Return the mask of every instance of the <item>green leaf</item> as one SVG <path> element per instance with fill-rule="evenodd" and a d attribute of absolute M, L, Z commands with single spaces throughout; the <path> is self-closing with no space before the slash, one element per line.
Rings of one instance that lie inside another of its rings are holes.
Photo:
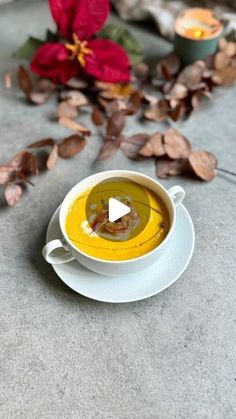
<path fill-rule="evenodd" d="M 232 30 L 225 36 L 228 42 L 235 42 L 236 40 L 236 30 L 234 29 Z"/>
<path fill-rule="evenodd" d="M 47 29 L 46 34 L 46 41 L 49 42 L 58 42 L 59 40 L 59 38 L 58 33 L 53 32 L 49 29 Z"/>
<path fill-rule="evenodd" d="M 132 62 L 132 64 L 136 64 L 138 62 L 142 59 L 142 52 L 140 46 L 138 42 L 134 37 L 126 28 L 112 24 L 107 24 L 98 35 L 99 38 L 103 38 L 110 39 L 121 45 L 127 52 L 129 55 Z"/>
<path fill-rule="evenodd" d="M 41 40 L 37 38 L 33 37 L 29 37 L 27 41 L 13 53 L 13 57 L 21 59 L 31 60 L 37 49 L 45 43 Z"/>

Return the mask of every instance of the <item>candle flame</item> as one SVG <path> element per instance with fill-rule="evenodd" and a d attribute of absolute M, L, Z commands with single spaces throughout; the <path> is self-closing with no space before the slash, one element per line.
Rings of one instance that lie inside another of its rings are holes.
<path fill-rule="evenodd" d="M 205 29 L 198 27 L 189 27 L 191 28 L 186 28 L 184 34 L 188 37 L 192 39 L 203 39 L 208 37 L 209 35 L 210 37 L 210 31 L 204 28 Z"/>
<path fill-rule="evenodd" d="M 194 36 L 197 38 L 202 38 L 204 35 L 204 31 L 201 29 L 196 29 L 194 32 Z"/>

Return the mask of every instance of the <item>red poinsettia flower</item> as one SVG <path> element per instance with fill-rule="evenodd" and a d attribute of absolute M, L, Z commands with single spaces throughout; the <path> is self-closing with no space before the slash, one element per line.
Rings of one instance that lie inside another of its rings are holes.
<path fill-rule="evenodd" d="M 78 75 L 82 72 L 106 82 L 125 82 L 130 80 L 130 64 L 128 56 L 122 47 L 110 40 L 104 39 L 92 39 L 92 36 L 102 28 L 109 14 L 110 9 L 108 0 L 48 0 L 53 18 L 57 25 L 59 33 L 63 39 L 67 39 L 69 43 L 46 43 L 36 51 L 31 64 L 31 70 L 42 77 L 50 78 L 53 82 L 65 84 L 69 79 Z"/>

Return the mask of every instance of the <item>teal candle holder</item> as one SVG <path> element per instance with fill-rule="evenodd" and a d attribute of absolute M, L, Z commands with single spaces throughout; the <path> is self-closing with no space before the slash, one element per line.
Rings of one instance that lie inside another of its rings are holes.
<path fill-rule="evenodd" d="M 183 65 L 191 64 L 198 60 L 203 59 L 209 55 L 214 54 L 217 48 L 219 39 L 223 29 L 223 26 L 220 21 L 216 18 L 210 9 L 194 8 L 185 11 L 180 14 L 176 21 L 175 30 L 175 35 L 174 48 L 175 52 L 179 57 Z"/>

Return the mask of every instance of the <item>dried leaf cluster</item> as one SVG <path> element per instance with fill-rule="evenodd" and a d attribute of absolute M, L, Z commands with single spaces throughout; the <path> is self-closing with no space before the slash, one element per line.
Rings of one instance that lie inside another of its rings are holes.
<path fill-rule="evenodd" d="M 163 97 L 153 102 L 148 109 L 144 112 L 144 116 L 148 119 L 159 122 L 169 118 L 175 121 L 190 116 L 193 111 L 199 109 L 200 105 L 201 99 L 205 97 L 211 99 L 214 87 L 232 85 L 236 80 L 236 43 L 221 38 L 219 44 L 219 49 L 215 55 L 209 56 L 204 60 L 198 61 L 181 69 L 181 63 L 178 57 L 173 53 L 165 57 L 159 61 L 156 67 L 156 73 L 152 80 L 152 84 L 162 91 Z"/>
<path fill-rule="evenodd" d="M 107 117 L 118 111 L 123 111 L 127 115 L 133 115 L 139 112 L 144 118 L 157 122 L 161 122 L 171 120 L 175 121 L 190 116 L 193 111 L 199 109 L 202 98 L 206 97 L 211 100 L 213 94 L 213 90 L 215 86 L 233 84 L 236 80 L 236 43 L 230 42 L 223 38 L 219 41 L 219 50 L 215 55 L 182 68 L 179 58 L 173 53 L 163 58 L 158 62 L 154 76 L 150 74 L 148 66 L 142 62 L 133 66 L 133 84 L 116 84 L 84 79 L 71 79 L 63 89 L 56 86 L 46 79 L 38 80 L 34 89 L 31 78 L 24 67 L 20 66 L 18 72 L 19 84 L 29 101 L 35 104 L 42 104 L 48 100 L 54 90 L 59 91 L 59 103 L 57 111 L 59 122 L 68 127 L 86 134 L 89 130 L 85 127 L 77 125 L 69 120 L 75 120 L 80 113 L 80 109 L 84 107 L 92 107 L 92 120 L 95 125 L 99 126 L 103 124 Z M 155 90 L 163 95 L 161 97 L 153 96 Z"/>
<path fill-rule="evenodd" d="M 40 153 L 36 154 L 30 150 L 46 147 L 49 151 L 46 162 L 46 166 L 50 171 L 56 163 L 58 157 L 69 158 L 80 152 L 86 144 L 86 139 L 91 133 L 87 127 L 76 120 L 84 106 L 91 110 L 91 118 L 94 125 L 104 129 L 104 142 L 98 156 L 98 160 L 104 160 L 112 156 L 120 149 L 129 158 L 135 160 L 147 158 L 154 158 L 156 163 L 156 173 L 159 178 L 186 173 L 190 173 L 205 181 L 213 179 L 216 173 L 217 162 L 215 156 L 209 152 L 203 151 L 192 151 L 190 143 L 183 135 L 173 128 L 167 129 L 165 133 L 156 132 L 152 135 L 141 133 L 126 137 L 123 132 L 127 116 L 138 114 L 140 118 L 144 118 L 157 122 L 172 120 L 176 121 L 181 118 L 185 118 L 198 108 L 203 97 L 211 98 L 214 87 L 221 85 L 232 85 L 236 80 L 236 43 L 220 39 L 218 53 L 203 60 L 181 69 L 180 59 L 174 54 L 170 54 L 159 61 L 156 67 L 155 76 L 151 75 L 148 66 L 144 63 L 139 63 L 133 66 L 133 83 L 118 84 L 108 83 L 86 79 L 73 78 L 64 86 L 58 86 L 46 79 L 33 80 L 27 70 L 21 65 L 18 70 L 18 82 L 28 101 L 36 105 L 43 105 L 55 92 L 58 96 L 58 105 L 55 115 L 59 123 L 75 132 L 60 142 L 49 138 L 38 141 L 16 155 L 7 164 L 0 166 L 0 185 L 5 186 L 5 196 L 9 205 L 13 206 L 19 201 L 25 184 L 30 183 L 29 176 L 39 174 Z M 7 89 L 11 88 L 13 73 L 11 69 L 4 75 L 4 84 Z M 159 95 L 159 97 L 154 96 L 155 90 Z"/>
<path fill-rule="evenodd" d="M 41 79 L 37 80 L 35 87 L 32 80 L 29 74 L 23 66 L 18 67 L 18 80 L 19 86 L 24 93 L 28 101 L 36 105 L 41 105 L 45 103 L 50 97 L 56 87 L 52 82 L 46 79 Z"/>
<path fill-rule="evenodd" d="M 121 149 L 127 157 L 133 160 L 137 160 L 155 157 L 156 171 L 157 177 L 163 179 L 173 175 L 180 175 L 186 173 L 193 175 L 204 181 L 210 181 L 215 177 L 216 173 L 217 159 L 213 154 L 207 151 L 193 151 L 190 142 L 180 132 L 173 128 L 167 129 L 164 133 L 158 132 L 151 134 L 141 133 L 127 137 L 122 134 L 125 124 L 125 115 L 124 111 L 116 111 L 107 121 L 105 140 L 98 156 L 98 160 L 104 160 L 115 154 L 118 149 Z"/>
<path fill-rule="evenodd" d="M 0 185 L 5 188 L 5 197 L 8 205 L 13 206 L 17 204 L 21 197 L 24 188 L 27 183 L 33 186 L 33 184 L 29 178 L 33 175 L 38 175 L 40 171 L 46 167 L 49 171 L 54 167 L 57 161 L 58 157 L 64 158 L 68 158 L 72 157 L 81 151 L 84 147 L 86 143 L 86 138 L 80 134 L 74 134 L 57 143 L 53 138 L 41 139 L 27 146 L 27 149 L 21 151 L 14 156 L 10 161 L 3 165 L 0 165 Z M 42 167 L 42 157 L 34 152 L 30 149 L 38 150 L 43 148 L 48 149 L 47 157 L 45 163 L 45 167 Z"/>

